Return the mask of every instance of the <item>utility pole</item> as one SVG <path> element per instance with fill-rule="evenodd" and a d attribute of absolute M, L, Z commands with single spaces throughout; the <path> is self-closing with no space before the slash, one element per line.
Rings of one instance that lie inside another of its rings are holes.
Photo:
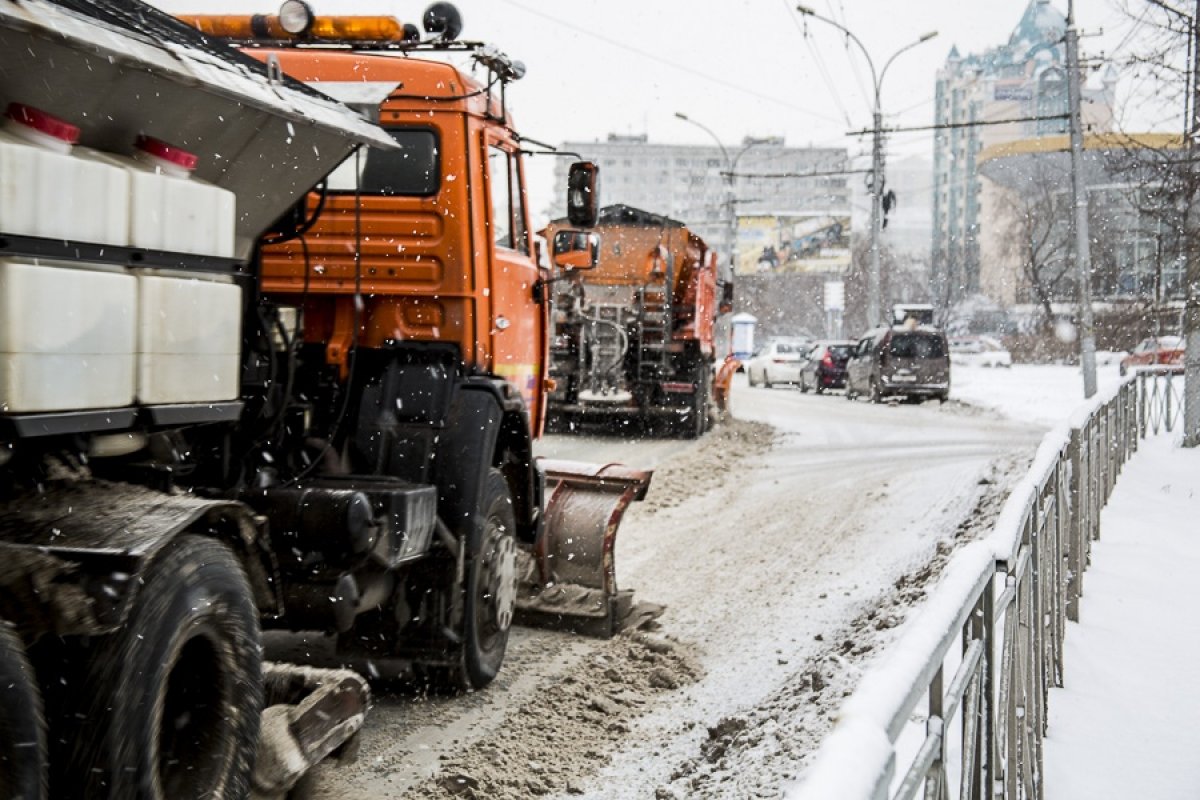
<path fill-rule="evenodd" d="M 1188 447 L 1200 447 L 1200 258 L 1197 258 L 1196 225 L 1194 220 L 1198 179 L 1194 159 L 1197 148 L 1196 138 L 1200 133 L 1200 56 L 1200 0 L 1196 0 L 1195 8 L 1190 20 L 1192 89 L 1190 130 L 1185 147 L 1191 156 L 1185 166 L 1188 172 L 1186 184 L 1189 190 L 1188 211 L 1184 224 L 1186 231 L 1184 239 L 1186 256 L 1185 288 L 1186 296 L 1184 325 L 1185 345 L 1185 370 L 1183 424 L 1183 446 Z"/>
<path fill-rule="evenodd" d="M 1091 398 L 1097 391 L 1094 322 L 1091 287 L 1091 269 L 1088 220 L 1088 204 L 1083 165 L 1083 138 L 1081 114 L 1081 94 L 1078 49 L 1078 38 L 1073 10 L 1073 0 L 1067 0 L 1066 55 L 1068 78 L 1068 94 L 1073 196 L 1074 204 L 1075 255 L 1078 276 L 1080 332 L 1079 339 L 1085 398 Z"/>
<path fill-rule="evenodd" d="M 867 291 L 867 326 L 872 329 L 882 324 L 881 297 L 882 292 L 881 285 L 880 242 L 882 231 L 882 201 L 884 189 L 884 175 L 882 129 L 882 114 L 880 104 L 879 90 L 877 86 L 873 118 L 873 137 L 871 179 L 870 262 Z"/>

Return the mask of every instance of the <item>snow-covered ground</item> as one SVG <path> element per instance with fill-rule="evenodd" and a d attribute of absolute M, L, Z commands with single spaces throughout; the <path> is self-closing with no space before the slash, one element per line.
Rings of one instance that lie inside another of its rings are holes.
<path fill-rule="evenodd" d="M 1113 497 L 1101 517 L 1101 538 L 1093 547 L 1092 564 L 1085 576 L 1079 624 L 1069 623 L 1065 643 L 1065 687 L 1051 690 L 1045 756 L 1045 795 L 1056 800 L 1135 797 L 1144 800 L 1182 800 L 1200 797 L 1200 635 L 1200 616 L 1196 610 L 1195 577 L 1200 568 L 1200 450 L 1181 450 L 1169 435 L 1149 438 L 1121 473 Z"/>
<path fill-rule="evenodd" d="M 1083 402 L 1083 379 L 1079 367 L 1052 365 L 1016 365 L 1010 368 L 987 368 L 975 366 L 953 365 L 951 397 L 963 403 L 996 411 L 1012 419 L 1040 424 L 1050 427 L 1066 420 L 1074 409 Z M 1097 367 L 1098 391 L 1103 393 L 1120 381 L 1117 363 L 1108 363 Z"/>
<path fill-rule="evenodd" d="M 1177 435 L 1166 434 L 1146 439 L 1121 474 L 1101 520 L 1101 539 L 1093 545 L 1091 565 L 1084 576 L 1080 623 L 1069 623 L 1065 640 L 1064 687 L 1051 690 L 1044 760 L 1045 795 L 1056 800 L 1135 797 L 1150 800 L 1171 800 L 1200 797 L 1200 731 L 1194 721 L 1200 717 L 1200 617 L 1195 610 L 1194 576 L 1200 569 L 1200 527 L 1193 522 L 1200 514 L 1200 450 L 1181 450 Z M 1010 370 L 955 366 L 953 398 L 962 403 L 990 409 L 1016 420 L 1048 424 L 1062 424 L 1082 403 L 1082 379 L 1078 368 L 1057 366 L 1017 366 Z M 1120 381 L 1115 364 L 1100 368 L 1099 391 L 1106 394 Z"/>
<path fill-rule="evenodd" d="M 596 798 L 676 798 L 777 797 L 805 770 L 842 704 L 874 663 L 887 657 L 913 611 L 927 610 L 928 592 L 954 552 L 985 536 L 1046 428 L 1065 419 L 1083 401 L 1079 370 L 1066 367 L 991 369 L 954 368 L 954 403 L 847 403 L 839 392 L 819 397 L 789 389 L 750 388 L 739 375 L 732 395 L 736 420 L 693 442 L 596 436 L 548 437 L 540 451 L 567 458 L 616 459 L 657 469 L 650 496 L 631 509 L 622 527 L 617 560 L 621 585 L 637 589 L 639 598 L 668 606 L 654 644 L 624 637 L 605 642 L 526 628 L 515 631 L 505 668 L 493 688 L 461 698 L 428 697 L 379 688 L 356 763 L 322 765 L 311 786 L 313 799 L 383 797 Z M 1103 581 L 1089 573 L 1083 610 L 1085 623 L 1103 624 L 1088 603 L 1102 604 Z M 1136 684 L 1135 654 L 1124 654 L 1116 666 Z M 1068 680 L 1088 671 L 1084 655 L 1067 662 Z M 1094 767 L 1075 758 L 1060 775 Z M 1146 448 L 1120 479 L 1136 485 L 1135 469 Z M 1101 387 L 1117 382 L 1115 367 L 1102 371 Z M 1092 797 L 1177 796 L 1097 793 Z M 303 640 L 304 655 L 322 643 Z M 1180 598 L 1173 609 L 1186 614 L 1189 606 Z M 1120 689 L 1130 699 L 1146 689 Z M 1196 717 L 1192 704 L 1181 719 Z"/>

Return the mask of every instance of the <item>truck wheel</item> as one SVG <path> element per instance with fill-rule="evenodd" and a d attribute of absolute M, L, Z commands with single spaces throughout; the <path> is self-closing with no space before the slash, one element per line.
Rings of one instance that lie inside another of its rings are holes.
<path fill-rule="evenodd" d="M 34 672 L 27 659 L 21 640 L 7 624 L 0 623 L 0 797 L 27 800 L 43 800 L 46 790 L 46 734 L 40 693 L 34 678 Z"/>
<path fill-rule="evenodd" d="M 466 677 L 470 688 L 479 689 L 490 683 L 497 675 L 503 661 L 515 608 L 518 578 L 516 564 L 515 515 L 508 485 L 499 469 L 491 468 L 485 483 L 481 508 L 483 515 L 482 523 L 476 528 L 473 545 L 468 548 L 465 647 L 464 657 Z"/>
<path fill-rule="evenodd" d="M 870 383 L 869 392 L 869 398 L 870 402 L 878 404 L 883 402 L 883 395 L 878 380 L 872 379 Z"/>
<path fill-rule="evenodd" d="M 692 383 L 695 388 L 685 412 L 672 421 L 672 426 L 677 435 L 690 439 L 700 438 L 710 427 L 709 407 L 712 377 L 711 370 L 703 363 L 692 371 Z"/>
<path fill-rule="evenodd" d="M 413 668 L 416 681 L 432 692 L 451 692 L 482 689 L 495 679 L 503 661 L 515 608 L 518 576 L 516 564 L 515 515 L 508 485 L 499 469 L 491 468 L 484 484 L 480 524 L 475 526 L 468 539 L 464 595 L 464 629 L 456 665 L 451 666 L 414 663 Z"/>
<path fill-rule="evenodd" d="M 192 797 L 242 798 L 249 792 L 263 702 L 258 614 L 245 574 L 233 553 L 224 544 L 206 537 L 185 534 L 167 547 L 147 568 L 125 625 L 113 634 L 91 638 L 73 657 L 80 659 L 81 680 L 60 720 L 65 762 L 55 766 L 55 797 L 126 798 L 145 800 Z"/>

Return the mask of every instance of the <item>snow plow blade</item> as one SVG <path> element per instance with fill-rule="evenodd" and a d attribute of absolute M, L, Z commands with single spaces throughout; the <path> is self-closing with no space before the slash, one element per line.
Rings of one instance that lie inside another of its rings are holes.
<path fill-rule="evenodd" d="M 370 691 L 366 680 L 354 672 L 342 669 L 320 669 L 282 663 L 264 663 L 265 708 L 263 714 L 258 753 L 253 774 L 251 800 L 284 800 L 302 777 L 324 759 L 340 749 L 344 752 L 362 726 L 369 706 Z"/>
<path fill-rule="evenodd" d="M 547 484 L 544 528 L 521 580 L 517 603 L 517 622 L 524 625 L 554 628 L 592 636 L 609 637 L 624 629 L 639 627 L 659 616 L 664 610 L 662 606 L 635 603 L 632 591 L 617 589 L 614 561 L 615 540 L 618 528 L 629 503 L 645 498 L 653 471 L 633 469 L 619 464 L 603 465 L 543 459 L 538 463 Z"/>

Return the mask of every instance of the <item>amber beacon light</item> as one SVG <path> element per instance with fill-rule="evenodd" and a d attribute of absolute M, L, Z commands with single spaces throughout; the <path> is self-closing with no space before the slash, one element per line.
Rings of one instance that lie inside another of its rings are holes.
<path fill-rule="evenodd" d="M 210 36 L 242 41 L 353 41 L 398 42 L 412 41 L 420 36 L 414 25 L 405 25 L 392 16 L 315 16 L 309 5 L 301 0 L 286 0 L 275 15 L 228 15 L 180 14 L 178 19 Z"/>

